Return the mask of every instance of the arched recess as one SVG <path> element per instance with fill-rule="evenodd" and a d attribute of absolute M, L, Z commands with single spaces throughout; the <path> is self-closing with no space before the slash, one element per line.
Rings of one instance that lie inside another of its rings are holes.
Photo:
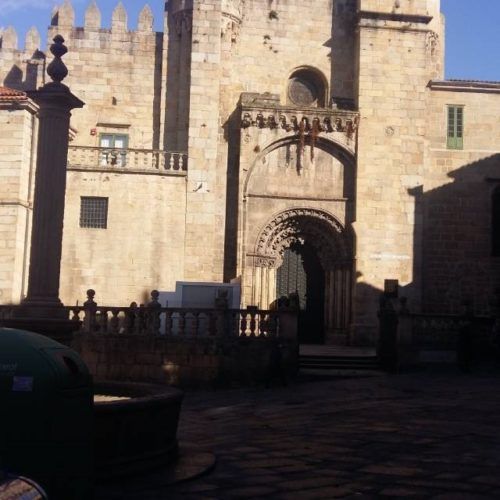
<path fill-rule="evenodd" d="M 327 153 L 339 161 L 346 167 L 344 183 L 344 196 L 353 200 L 355 193 L 356 161 L 354 151 L 349 150 L 346 145 L 336 141 L 332 138 L 318 136 L 315 140 L 314 147 Z M 275 150 L 286 146 L 293 145 L 297 146 L 301 143 L 301 139 L 299 135 L 292 135 L 283 137 L 270 143 L 263 147 L 249 167 L 243 186 L 243 197 L 247 197 L 250 180 L 257 165 L 265 161 L 265 157 Z M 303 144 L 311 148 L 311 137 L 308 135 L 303 138 Z"/>
<path fill-rule="evenodd" d="M 336 342 L 346 338 L 350 324 L 351 316 L 353 261 L 353 236 L 351 231 L 347 229 L 330 213 L 324 210 L 300 207 L 288 209 L 273 216 L 260 232 L 255 245 L 253 259 L 252 299 L 254 303 L 266 308 L 275 299 L 276 273 L 282 262 L 285 251 L 297 244 L 306 244 L 313 248 L 320 261 L 324 276 L 325 289 L 324 300 L 324 328 L 326 342 Z"/>
<path fill-rule="evenodd" d="M 301 66 L 294 69 L 290 75 L 287 84 L 287 103 L 293 105 L 303 107 L 314 107 L 325 108 L 327 104 L 328 88 L 328 81 L 324 74 L 317 68 L 310 66 Z"/>

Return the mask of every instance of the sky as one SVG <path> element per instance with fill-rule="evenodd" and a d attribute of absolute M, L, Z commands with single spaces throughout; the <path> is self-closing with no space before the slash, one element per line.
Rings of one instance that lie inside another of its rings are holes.
<path fill-rule="evenodd" d="M 500 81 L 500 0 L 441 0 L 441 10 L 445 14 L 447 27 L 446 38 L 446 78 L 457 78 Z M 37 26 L 45 41 L 46 29 L 49 23 L 52 7 L 60 2 L 52 0 L 0 0 L 0 27 L 12 25 L 16 28 L 21 46 L 26 32 L 33 25 Z M 135 29 L 139 12 L 147 0 L 122 0 L 129 14 L 129 29 Z M 103 27 L 110 27 L 112 9 L 117 5 L 117 0 L 97 0 L 103 16 Z M 155 29 L 162 32 L 163 0 L 148 0 L 155 16 Z M 72 0 L 76 13 L 76 25 L 83 26 L 84 11 L 90 0 Z"/>

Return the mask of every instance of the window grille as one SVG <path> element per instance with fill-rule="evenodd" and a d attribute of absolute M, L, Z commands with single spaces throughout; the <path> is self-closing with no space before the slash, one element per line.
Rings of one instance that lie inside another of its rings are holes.
<path fill-rule="evenodd" d="M 447 144 L 448 149 L 463 149 L 464 116 L 464 110 L 463 106 L 448 106 Z"/>
<path fill-rule="evenodd" d="M 80 224 L 80 228 L 94 228 L 107 229 L 108 204 L 108 198 L 102 197 L 81 197 Z"/>

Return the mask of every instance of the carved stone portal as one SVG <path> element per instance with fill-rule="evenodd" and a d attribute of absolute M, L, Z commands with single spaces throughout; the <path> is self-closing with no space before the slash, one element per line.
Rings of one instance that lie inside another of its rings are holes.
<path fill-rule="evenodd" d="M 352 250 L 350 240 L 344 227 L 334 216 L 324 211 L 310 208 L 295 208 L 280 214 L 267 224 L 258 237 L 255 254 L 259 262 L 266 262 L 266 267 L 271 267 L 268 263 L 273 262 L 272 267 L 278 268 L 282 262 L 284 251 L 296 242 L 302 243 L 306 241 L 314 247 L 320 259 L 325 270 L 333 269 L 342 264 L 346 264 L 352 261 Z"/>
<path fill-rule="evenodd" d="M 248 255 L 253 263 L 251 293 L 251 302 L 262 308 L 268 308 L 276 298 L 276 270 L 282 265 L 285 250 L 297 243 L 302 244 L 308 243 L 315 251 L 320 261 L 324 274 L 325 291 L 324 316 L 324 333 L 326 342 L 345 342 L 351 319 L 353 255 L 352 239 L 349 233 L 335 217 L 326 211 L 312 208 L 293 208 L 277 215 L 265 226 L 257 238 L 254 255 Z"/>

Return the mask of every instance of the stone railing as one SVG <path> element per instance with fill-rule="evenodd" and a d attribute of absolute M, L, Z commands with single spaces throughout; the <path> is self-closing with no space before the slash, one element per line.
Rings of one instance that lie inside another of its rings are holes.
<path fill-rule="evenodd" d="M 81 306 L 65 306 L 67 317 L 79 325 L 74 330 L 86 334 L 146 335 L 153 336 L 170 336 L 191 338 L 204 337 L 263 338 L 281 337 L 285 333 L 288 338 L 294 338 L 296 334 L 296 314 L 289 311 L 271 311 L 254 308 L 241 309 L 215 308 L 194 308 L 162 307 L 158 301 L 159 294 L 156 290 L 151 293 L 152 300 L 146 305 L 137 305 L 134 301 L 129 307 L 101 306 L 94 301 L 95 292 L 90 289 L 87 293 L 87 301 Z M 10 320 L 19 306 L 0 306 L 0 327 L 3 320 Z M 285 315 L 293 321 L 282 321 Z"/>
<path fill-rule="evenodd" d="M 187 153 L 157 150 L 139 149 L 120 149 L 96 147 L 76 146 L 70 146 L 68 152 L 68 169 L 74 169 L 83 168 L 87 169 L 131 171 L 166 173 L 172 173 L 182 175 L 186 173 L 188 160 Z"/>
<path fill-rule="evenodd" d="M 255 338 L 274 337 L 280 335 L 280 314 L 276 311 L 215 309 L 193 308 L 176 308 L 143 306 L 139 307 L 135 305 L 130 307 L 116 307 L 98 306 L 94 309 L 83 306 L 66 308 L 72 320 L 82 322 L 81 332 L 94 334 L 153 335 L 159 335 L 196 338 L 201 337 L 242 337 Z"/>
<path fill-rule="evenodd" d="M 81 325 L 74 329 L 86 334 L 155 335 L 185 337 L 226 337 L 255 338 L 278 337 L 282 334 L 282 321 L 283 311 L 266 311 L 253 308 L 242 309 L 214 308 L 196 308 L 162 307 L 158 300 L 159 294 L 156 290 L 151 293 L 151 301 L 146 305 L 137 305 L 134 301 L 129 307 L 105 306 L 98 305 L 94 300 L 95 294 L 94 290 L 87 290 L 87 302 L 80 306 L 64 306 L 69 319 Z M 10 319 L 18 306 L 0 306 L 0 322 Z"/>

